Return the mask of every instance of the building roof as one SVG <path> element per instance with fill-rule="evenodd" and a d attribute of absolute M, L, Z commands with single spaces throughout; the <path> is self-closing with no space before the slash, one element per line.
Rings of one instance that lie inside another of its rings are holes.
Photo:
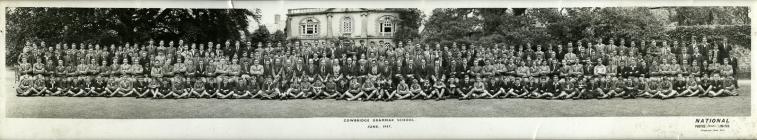
<path fill-rule="evenodd" d="M 300 8 L 298 9 L 289 9 L 287 15 L 287 16 L 308 15 L 322 14 L 329 13 L 344 13 L 365 12 L 379 12 L 394 11 L 388 8 Z"/>

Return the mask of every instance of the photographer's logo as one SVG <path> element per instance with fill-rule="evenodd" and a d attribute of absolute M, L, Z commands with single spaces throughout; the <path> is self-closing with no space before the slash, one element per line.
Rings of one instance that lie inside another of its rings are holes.
<path fill-rule="evenodd" d="M 730 123 L 728 118 L 698 118 L 694 120 L 694 127 L 698 129 L 700 129 L 700 131 L 726 131 L 724 130 L 730 127 Z"/>

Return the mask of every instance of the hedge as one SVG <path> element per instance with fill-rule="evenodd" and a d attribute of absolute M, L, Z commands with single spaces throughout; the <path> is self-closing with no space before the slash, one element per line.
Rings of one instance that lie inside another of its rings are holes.
<path fill-rule="evenodd" d="M 688 40 L 692 36 L 696 36 L 698 40 L 703 36 L 713 39 L 710 40 L 720 40 L 727 37 L 729 45 L 730 44 L 751 49 L 751 37 L 750 30 L 751 26 L 747 25 L 736 25 L 732 26 L 724 25 L 720 26 L 716 25 L 711 25 L 709 26 L 680 26 L 666 32 L 669 38 L 674 39 L 681 39 Z"/>

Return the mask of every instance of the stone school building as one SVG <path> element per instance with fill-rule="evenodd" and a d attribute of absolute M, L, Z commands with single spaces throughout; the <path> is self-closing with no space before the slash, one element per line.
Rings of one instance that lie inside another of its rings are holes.
<path fill-rule="evenodd" d="M 309 43 L 317 41 L 323 41 L 329 39 L 337 39 L 341 37 L 360 42 L 377 42 L 382 41 L 387 42 L 391 42 L 393 36 L 397 29 L 397 24 L 398 12 L 384 8 L 306 8 L 302 9 L 289 9 L 287 15 L 286 27 L 287 35 L 287 39 L 298 39 L 304 43 Z"/>

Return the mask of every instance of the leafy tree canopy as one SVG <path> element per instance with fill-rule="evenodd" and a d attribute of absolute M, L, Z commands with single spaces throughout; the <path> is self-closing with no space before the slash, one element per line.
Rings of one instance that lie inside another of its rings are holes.
<path fill-rule="evenodd" d="M 251 11 L 246 9 L 203 9 L 143 8 L 24 8 L 7 8 L 7 41 L 6 48 L 9 52 L 7 64 L 13 64 L 17 63 L 9 60 L 15 59 L 26 41 L 45 41 L 49 44 L 64 43 L 86 43 L 107 45 L 112 44 L 122 44 L 127 42 L 144 43 L 150 39 L 161 40 L 177 40 L 181 39 L 190 42 L 224 41 L 228 39 L 241 40 L 242 34 L 250 34 L 246 29 L 249 23 L 248 16 L 256 21 L 260 19 L 260 10 Z"/>
<path fill-rule="evenodd" d="M 419 29 L 422 24 L 424 17 L 425 19 L 425 14 L 420 10 L 416 8 L 391 8 L 391 9 L 399 12 L 398 18 L 399 20 L 397 24 L 398 26 L 397 32 L 394 35 L 394 42 L 412 40 L 416 40 L 420 39 Z"/>
<path fill-rule="evenodd" d="M 592 7 L 579 7 L 577 8 L 493 8 L 449 8 L 435 9 L 430 17 L 424 24 L 424 28 L 421 34 L 425 43 L 440 43 L 448 46 L 453 42 L 468 44 L 491 45 L 497 43 L 526 44 L 524 43 L 544 44 L 563 43 L 585 39 L 593 41 L 600 38 L 606 41 L 611 38 L 624 38 L 634 40 L 683 38 L 681 35 L 701 34 L 699 33 L 683 33 L 682 29 L 673 33 L 669 33 L 671 22 L 677 22 L 685 25 L 694 24 L 699 25 L 704 24 L 708 25 L 715 24 L 734 24 L 739 25 L 748 24 L 748 7 L 685 7 L 681 8 L 615 7 L 600 8 Z M 694 15 L 713 15 L 706 18 Z M 732 29 L 722 29 L 730 31 L 737 31 Z M 720 32 L 708 30 L 706 32 Z M 737 34 L 750 34 L 746 32 Z M 660 15 L 669 15 L 669 17 Z"/>

